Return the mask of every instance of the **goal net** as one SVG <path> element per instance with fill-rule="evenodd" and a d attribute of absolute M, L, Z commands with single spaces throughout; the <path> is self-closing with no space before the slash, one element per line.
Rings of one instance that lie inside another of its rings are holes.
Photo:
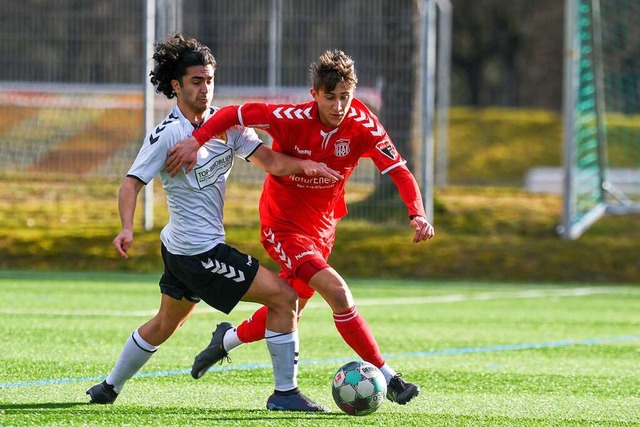
<path fill-rule="evenodd" d="M 564 179 L 564 210 L 561 234 L 568 239 L 578 238 L 595 222 L 604 215 L 614 215 L 640 213 L 640 24 L 640 2 L 636 0 L 566 0 L 564 112 L 565 134 Z"/>

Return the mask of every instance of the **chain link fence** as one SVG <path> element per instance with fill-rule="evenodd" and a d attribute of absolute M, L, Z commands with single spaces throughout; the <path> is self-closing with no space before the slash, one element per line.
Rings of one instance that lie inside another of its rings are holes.
<path fill-rule="evenodd" d="M 219 106 L 256 100 L 276 102 L 303 102 L 310 99 L 307 80 L 309 63 L 327 49 L 341 48 L 355 59 L 359 82 L 357 95 L 375 111 L 418 178 L 433 172 L 426 166 L 430 153 L 423 149 L 427 110 L 425 84 L 431 76 L 425 68 L 428 37 L 427 12 L 434 2 L 419 0 L 388 1 L 384 0 L 317 1 L 309 0 L 25 0 L 5 4 L 0 12 L 0 178 L 9 186 L 17 181 L 41 188 L 16 194 L 8 190 L 1 193 L 7 213 L 29 199 L 30 204 L 44 203 L 55 212 L 65 211 L 66 220 L 83 226 L 85 219 L 65 210 L 65 189 L 75 181 L 87 186 L 85 206 L 91 207 L 93 194 L 111 194 L 116 205 L 117 188 L 138 150 L 145 132 L 144 113 L 144 85 L 149 83 L 144 69 L 150 59 L 145 57 L 145 23 L 153 22 L 156 41 L 177 30 L 210 46 L 218 62 L 214 103 Z M 386 218 L 381 209 L 396 212 L 400 198 L 368 160 L 363 161 L 349 184 L 352 202 L 361 204 L 359 219 Z M 248 185 L 259 192 L 264 174 L 259 169 L 243 165 L 233 172 L 232 182 Z M 175 101 L 154 96 L 155 120 L 162 118 Z M 94 185 L 114 187 L 108 191 L 92 189 Z M 83 195 L 73 192 L 75 201 Z M 395 220 L 404 222 L 404 214 Z"/>

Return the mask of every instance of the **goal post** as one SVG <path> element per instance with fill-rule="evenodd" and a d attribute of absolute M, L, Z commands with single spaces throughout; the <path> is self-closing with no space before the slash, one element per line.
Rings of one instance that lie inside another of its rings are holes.
<path fill-rule="evenodd" d="M 640 105 L 640 27 L 640 3 L 636 0 L 565 0 L 565 64 L 564 87 L 564 192 L 563 221 L 559 231 L 565 239 L 577 239 L 603 215 L 620 215 L 640 213 Z"/>

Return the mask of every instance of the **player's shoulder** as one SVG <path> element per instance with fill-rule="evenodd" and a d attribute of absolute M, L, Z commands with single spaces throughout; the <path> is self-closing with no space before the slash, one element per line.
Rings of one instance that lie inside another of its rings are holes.
<path fill-rule="evenodd" d="M 230 145 L 247 142 L 261 142 L 255 130 L 249 127 L 241 125 L 235 125 L 219 134 L 214 136 L 213 139 L 217 139 L 225 144 Z M 221 109 L 213 105 L 210 109 L 210 113 L 208 117 L 212 117 Z"/>
<path fill-rule="evenodd" d="M 174 138 L 181 135 L 182 131 L 182 127 L 179 116 L 172 110 L 161 122 L 157 123 L 153 130 L 149 134 L 148 138 L 151 145 L 160 140 L 166 138 Z"/>
<path fill-rule="evenodd" d="M 365 103 L 358 98 L 354 97 L 351 104 L 351 107 L 354 108 L 359 111 L 363 111 L 367 113 L 367 114 L 374 115 L 372 112 Z"/>
<path fill-rule="evenodd" d="M 378 120 L 377 116 L 367 107 L 365 103 L 356 98 L 353 98 L 349 111 L 347 114 L 351 128 L 359 131 L 366 135 L 369 135 L 376 138 L 384 136 L 386 132 L 383 126 Z"/>

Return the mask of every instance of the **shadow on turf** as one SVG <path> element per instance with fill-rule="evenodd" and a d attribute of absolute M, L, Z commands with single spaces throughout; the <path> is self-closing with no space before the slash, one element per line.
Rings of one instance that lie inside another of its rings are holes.
<path fill-rule="evenodd" d="M 87 402 L 53 402 L 51 403 L 38 403 L 16 404 L 0 404 L 0 410 L 16 410 L 39 409 L 51 409 L 68 408 L 76 406 L 84 406 L 90 404 Z"/>
<path fill-rule="evenodd" d="M 235 422 L 248 420 L 257 421 L 262 420 L 287 419 L 298 418 L 304 415 L 310 415 L 317 419 L 335 419 L 335 417 L 349 417 L 340 411 L 327 413 L 321 412 L 316 412 L 306 413 L 291 411 L 246 410 L 231 409 L 223 410 L 217 410 L 211 409 L 212 413 L 209 415 L 199 412 L 193 416 L 202 421 L 235 421 Z M 95 405 L 88 402 L 52 402 L 50 403 L 1 404 L 0 405 L 0 411 L 8 410 L 19 411 L 39 409 L 63 409 L 87 405 L 99 407 L 103 405 Z M 153 409 L 147 408 L 143 409 L 136 409 L 137 414 L 146 413 L 151 414 L 157 412 Z M 184 414 L 184 408 L 176 408 L 175 413 L 179 413 Z M 166 413 L 168 408 L 162 408 L 162 412 Z M 127 410 L 132 409 L 127 406 Z"/>
<path fill-rule="evenodd" d="M 240 410 L 236 409 L 216 410 L 212 410 L 212 414 L 199 414 L 197 418 L 201 421 L 206 422 L 235 421 L 235 422 L 251 420 L 252 421 L 272 421 L 276 419 L 298 419 L 304 416 L 310 416 L 318 420 L 327 419 L 336 419 L 336 417 L 345 418 L 350 416 L 340 411 L 335 412 L 307 412 L 285 411 L 255 410 Z"/>

